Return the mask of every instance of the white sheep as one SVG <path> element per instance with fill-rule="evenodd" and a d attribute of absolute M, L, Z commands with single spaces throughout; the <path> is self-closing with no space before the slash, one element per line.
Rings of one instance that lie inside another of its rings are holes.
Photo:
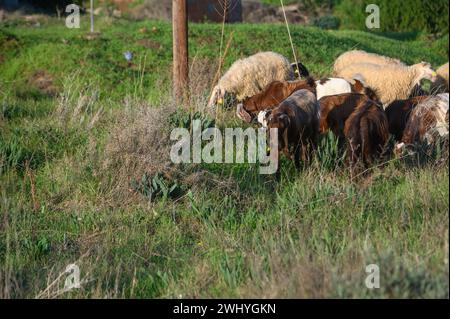
<path fill-rule="evenodd" d="M 436 80 L 432 83 L 430 90 L 432 94 L 440 93 L 449 92 L 449 64 L 447 61 L 447 63 L 441 66 L 436 70 L 437 76 Z"/>
<path fill-rule="evenodd" d="M 400 65 L 405 66 L 405 64 L 400 60 L 384 56 L 372 53 L 369 53 L 362 50 L 352 50 L 344 53 L 339 56 L 335 61 L 333 68 L 333 74 L 335 75 L 339 74 L 339 71 L 348 66 L 355 63 L 370 63 L 378 65 Z"/>
<path fill-rule="evenodd" d="M 285 57 L 277 53 L 269 51 L 270 52 L 261 52 L 253 55 L 246 58 L 235 61 L 228 70 L 221 78 L 212 91 L 208 106 L 222 105 L 226 95 L 231 94 L 238 100 L 243 100 L 244 98 L 252 96 L 258 93 L 270 83 L 274 81 L 281 81 L 292 80 L 296 77 L 292 66 Z"/>
<path fill-rule="evenodd" d="M 368 63 L 360 63 L 352 64 L 343 69 L 338 72 L 339 76 L 344 78 L 350 80 L 356 77 L 362 78 L 366 85 L 377 93 L 380 103 L 386 106 L 395 100 L 405 99 L 409 97 L 414 87 L 419 84 L 422 79 L 427 79 L 434 81 L 436 74 L 429 63 L 423 62 L 409 66 L 399 65 L 384 65 L 384 66 Z"/>

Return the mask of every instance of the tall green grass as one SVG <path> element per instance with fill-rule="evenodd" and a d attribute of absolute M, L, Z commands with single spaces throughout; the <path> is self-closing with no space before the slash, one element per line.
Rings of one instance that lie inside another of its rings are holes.
<path fill-rule="evenodd" d="M 58 297 L 62 298 L 111 297 L 161 298 L 170 297 L 279 297 L 448 298 L 448 163 L 442 154 L 434 154 L 422 162 L 391 159 L 358 176 L 349 171 L 332 135 L 322 137 L 321 146 L 308 167 L 296 172 L 293 164 L 281 157 L 282 174 L 280 180 L 259 174 L 257 166 L 248 164 L 165 165 L 165 135 L 173 123 L 187 124 L 186 109 L 171 119 L 156 116 L 173 111 L 169 88 L 171 33 L 168 24 L 156 21 L 131 22 L 122 20 L 99 21 L 100 39 L 85 40 L 86 25 L 80 30 L 66 30 L 59 21 L 51 19 L 38 29 L 17 24 L 0 28 L 0 53 L 6 60 L 0 66 L 1 91 L 0 141 L 0 298 Z M 408 63 L 429 59 L 436 67 L 447 59 L 439 43 L 423 39 L 404 41 L 353 31 L 324 31 L 294 26 L 291 30 L 301 58 L 315 76 L 328 74 L 333 60 L 340 53 L 355 46 L 371 51 L 398 57 Z M 290 56 L 288 40 L 271 34 L 285 35 L 283 25 L 241 25 L 226 25 L 227 34 L 234 32 L 225 67 L 237 58 L 263 50 L 273 50 Z M 207 73 L 217 58 L 220 26 L 194 23 L 190 28 L 190 55 L 195 68 L 205 64 L 204 78 L 195 77 L 200 102 L 206 98 L 214 71 Z M 160 196 L 151 201 L 132 187 L 132 178 L 153 177 L 155 171 L 161 172 L 169 185 L 176 180 L 183 189 L 181 197 Z M 56 96 L 48 95 L 32 85 L 28 78 L 41 69 L 49 73 L 58 89 Z M 62 293 L 65 275 L 58 277 L 73 262 L 81 268 L 82 288 Z M 381 288 L 372 290 L 364 286 L 367 264 L 378 264 L 381 276 Z M 242 125 L 230 110 L 215 115 L 215 124 L 221 127 Z M 140 47 L 135 41 L 145 38 L 158 42 L 162 49 Z M 134 52 L 134 65 L 128 66 L 121 55 L 128 49 Z M 192 113 L 205 111 L 202 104 L 191 105 Z"/>

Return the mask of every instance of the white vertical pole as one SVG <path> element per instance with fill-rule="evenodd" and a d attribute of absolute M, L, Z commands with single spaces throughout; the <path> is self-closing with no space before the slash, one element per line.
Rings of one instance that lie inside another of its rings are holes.
<path fill-rule="evenodd" d="M 94 33 L 94 7 L 93 0 L 90 0 L 90 19 L 91 25 L 90 32 L 93 33 Z"/>

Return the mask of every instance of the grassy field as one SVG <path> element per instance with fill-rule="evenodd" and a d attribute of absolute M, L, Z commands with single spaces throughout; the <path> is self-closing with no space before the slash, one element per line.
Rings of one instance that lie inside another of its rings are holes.
<path fill-rule="evenodd" d="M 310 166 L 298 172 L 284 158 L 281 182 L 258 174 L 257 166 L 245 164 L 175 166 L 168 159 L 170 128 L 186 120 L 189 109 L 171 115 L 177 107 L 170 99 L 171 29 L 167 23 L 152 21 L 135 22 L 106 19 L 97 22 L 100 36 L 92 40 L 86 39 L 87 20 L 83 19 L 81 30 L 66 29 L 61 19 L 41 18 L 39 27 L 12 20 L 0 26 L 0 292 L 0 298 L 37 297 L 82 298 L 251 297 L 448 298 L 448 204 L 449 190 L 448 157 L 438 155 L 422 160 L 389 158 L 365 174 L 353 176 L 333 152 L 332 140 L 323 138 L 323 152 L 316 155 Z M 316 77 L 329 74 L 334 59 L 347 49 L 358 48 L 399 58 L 408 63 L 426 60 L 436 67 L 448 61 L 448 37 L 432 40 L 424 36 L 381 35 L 352 31 L 323 31 L 318 29 L 292 26 L 292 34 L 299 57 Z M 190 110 L 202 112 L 220 127 L 243 125 L 229 110 L 214 114 L 203 109 L 217 69 L 220 44 L 220 25 L 194 24 L 189 26 L 192 102 Z M 224 69 L 236 59 L 264 50 L 273 50 L 291 57 L 290 45 L 283 25 L 238 25 L 226 25 L 223 48 L 227 47 Z M 145 175 L 153 177 L 159 171 L 168 184 L 177 183 L 179 195 L 158 197 L 148 201 Z M 81 268 L 81 288 L 63 292 L 65 268 L 72 262 Z M 380 289 L 367 289 L 364 283 L 368 264 L 378 264 L 380 271 Z M 125 51 L 134 52 L 130 65 L 123 57 Z"/>

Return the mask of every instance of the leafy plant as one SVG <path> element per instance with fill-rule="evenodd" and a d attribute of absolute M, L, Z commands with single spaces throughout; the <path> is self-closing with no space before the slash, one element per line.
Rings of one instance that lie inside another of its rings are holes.
<path fill-rule="evenodd" d="M 136 191 L 148 198 L 150 202 L 154 201 L 155 199 L 159 197 L 165 200 L 168 198 L 175 198 L 179 196 L 181 189 L 177 182 L 171 182 L 164 178 L 160 173 L 156 173 L 153 177 L 149 176 L 146 172 L 138 183 L 134 178 L 131 183 L 132 188 Z"/>
<path fill-rule="evenodd" d="M 201 126 L 202 130 L 211 127 L 215 127 L 215 120 L 204 114 L 198 111 L 193 113 L 187 113 L 181 110 L 178 110 L 172 114 L 169 118 L 169 122 L 172 127 L 178 127 L 183 128 L 190 129 L 194 120 L 201 120 Z"/>
<path fill-rule="evenodd" d="M 338 17 L 331 15 L 325 15 L 327 16 L 322 16 L 314 19 L 312 23 L 313 25 L 322 29 L 338 29 L 340 25 L 340 20 Z"/>
<path fill-rule="evenodd" d="M 398 32 L 411 31 L 425 31 L 429 33 L 448 33 L 448 19 L 446 14 L 436 14 L 439 12 L 448 12 L 448 1 L 444 0 L 429 1 L 417 0 L 411 0 L 406 4 L 402 1 L 380 0 L 376 3 L 380 9 L 380 30 L 376 31 L 394 31 Z M 342 0 L 334 9 L 334 14 L 341 18 L 343 28 L 357 29 L 362 30 L 366 29 L 365 20 L 368 14 L 365 11 L 367 5 L 373 3 L 373 1 L 367 0 Z"/>

